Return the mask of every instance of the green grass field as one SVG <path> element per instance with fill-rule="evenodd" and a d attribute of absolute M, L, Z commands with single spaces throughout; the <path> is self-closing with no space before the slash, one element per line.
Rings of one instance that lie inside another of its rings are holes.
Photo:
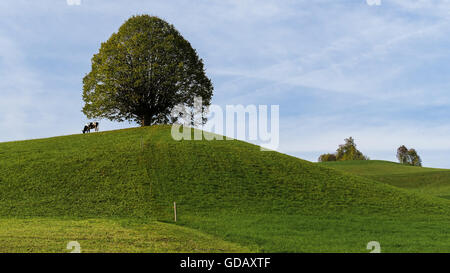
<path fill-rule="evenodd" d="M 249 252 L 249 249 L 191 229 L 169 224 L 153 221 L 144 222 L 131 219 L 80 219 L 76 220 L 33 217 L 28 219 L 6 218 L 0 219 L 0 252 L 31 252 L 35 253 L 46 252 L 54 253 L 69 252 L 66 245 L 71 241 L 77 241 L 80 245 L 82 252 L 143 252 L 148 253 L 171 252 L 197 252 L 201 253 L 218 252 Z"/>
<path fill-rule="evenodd" d="M 383 252 L 450 252 L 450 237 L 445 229 L 450 223 L 450 200 L 438 197 L 447 194 L 444 187 L 433 194 L 431 190 L 414 190 L 382 179 L 396 175 L 435 175 L 446 170 L 429 169 L 401 171 L 405 166 L 391 165 L 383 175 L 372 166 L 354 166 L 320 165 L 275 152 L 263 152 L 256 146 L 240 141 L 175 141 L 171 139 L 169 126 L 149 127 L 27 141 L 0 143 L 0 252 L 66 252 L 65 247 L 68 241 L 79 241 L 84 252 L 370 252 L 366 248 L 368 241 L 379 241 Z M 177 202 L 178 222 L 173 222 L 173 202 Z"/>
<path fill-rule="evenodd" d="M 345 162 L 334 162 L 320 163 L 320 164 L 349 173 L 363 176 L 371 179 L 415 192 L 450 199 L 450 170 L 427 168 L 408 166 L 392 162 L 382 161 L 347 161 Z"/>

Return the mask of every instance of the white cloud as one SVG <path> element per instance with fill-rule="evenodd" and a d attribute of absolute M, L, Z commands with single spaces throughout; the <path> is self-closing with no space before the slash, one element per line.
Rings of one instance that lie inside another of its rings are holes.
<path fill-rule="evenodd" d="M 81 5 L 81 0 L 66 0 L 67 4 L 67 5 L 72 6 L 77 6 Z"/>

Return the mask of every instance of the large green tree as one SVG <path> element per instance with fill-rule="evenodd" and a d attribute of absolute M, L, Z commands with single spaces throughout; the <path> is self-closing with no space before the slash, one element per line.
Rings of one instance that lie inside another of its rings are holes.
<path fill-rule="evenodd" d="M 99 52 L 93 56 L 91 72 L 86 75 L 83 80 L 83 99 L 85 103 L 83 113 L 89 118 L 105 118 L 111 120 L 122 121 L 127 120 L 136 122 L 144 126 L 155 124 L 173 122 L 176 117 L 171 117 L 171 112 L 175 105 L 183 104 L 188 107 L 193 107 L 195 97 L 201 97 L 203 102 L 203 109 L 209 106 L 213 92 L 212 83 L 205 73 L 203 62 L 187 40 L 176 30 L 174 26 L 157 17 L 145 15 L 131 17 L 120 28 L 118 32 L 113 34 L 106 42 L 102 43 Z"/>

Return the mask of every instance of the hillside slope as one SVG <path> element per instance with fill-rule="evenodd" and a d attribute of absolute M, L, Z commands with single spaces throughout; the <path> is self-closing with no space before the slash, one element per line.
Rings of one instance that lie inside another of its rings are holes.
<path fill-rule="evenodd" d="M 354 161 L 332 162 L 320 163 L 321 165 L 326 166 L 349 173 L 362 176 L 381 182 L 398 187 L 410 190 L 410 191 L 450 199 L 450 170 L 445 169 L 423 168 L 403 165 L 398 163 L 383 161 L 375 161 Z"/>
<path fill-rule="evenodd" d="M 259 147 L 240 141 L 172 141 L 169 125 L 150 127 L 18 142 L 0 143 L 0 217 L 41 217 L 86 219 L 91 218 L 116 219 L 128 218 L 139 219 L 153 219 L 173 223 L 173 202 L 177 203 L 179 224 L 261 251 L 305 251 L 334 252 L 365 251 L 365 244 L 374 237 L 383 238 L 391 251 L 444 250 L 450 250 L 450 245 L 432 245 L 429 237 L 447 239 L 446 233 L 440 233 L 441 227 L 448 224 L 449 201 L 413 193 L 366 178 L 345 173 L 275 152 L 261 152 Z M 413 238 L 424 244 L 404 243 Z"/>
<path fill-rule="evenodd" d="M 0 216 L 143 216 L 150 217 L 154 203 L 178 201 L 181 210 L 184 204 L 193 211 L 205 209 L 249 209 L 254 212 L 281 211 L 285 212 L 312 211 L 322 208 L 363 212 L 373 212 L 387 209 L 400 212 L 406 209 L 433 211 L 448 204 L 421 196 L 413 195 L 386 185 L 318 166 L 309 162 L 275 152 L 261 152 L 259 147 L 241 141 L 173 141 L 170 135 L 170 127 L 158 126 L 157 127 L 132 129 L 86 135 L 80 135 L 0 144 L 1 155 L 0 164 Z"/>

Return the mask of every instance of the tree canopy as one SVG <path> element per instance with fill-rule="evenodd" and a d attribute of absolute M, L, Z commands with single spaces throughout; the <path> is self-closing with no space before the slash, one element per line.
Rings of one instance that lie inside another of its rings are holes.
<path fill-rule="evenodd" d="M 356 160 L 368 160 L 369 158 L 364 155 L 356 147 L 355 141 L 352 137 L 348 137 L 350 138 L 344 139 L 345 143 L 340 145 L 339 146 L 335 154 L 324 154 L 319 157 L 319 162 L 332 161 Z"/>
<path fill-rule="evenodd" d="M 157 17 L 144 15 L 130 17 L 106 42 L 102 43 L 98 53 L 93 56 L 91 70 L 83 79 L 83 99 L 85 103 L 82 111 L 89 118 L 103 118 L 119 121 L 134 121 L 143 126 L 155 124 L 173 122 L 177 118 L 171 116 L 172 109 L 177 105 L 183 104 L 188 107 L 193 107 L 195 97 L 202 97 L 203 109 L 210 105 L 213 89 L 212 83 L 205 73 L 203 62 L 187 40 L 176 30 L 174 26 Z"/>
<path fill-rule="evenodd" d="M 328 153 L 320 155 L 319 159 L 317 160 L 320 162 L 336 161 L 336 155 L 331 153 Z"/>
<path fill-rule="evenodd" d="M 422 161 L 420 157 L 415 149 L 408 149 L 404 144 L 397 149 L 397 158 L 401 164 L 404 164 L 413 166 L 417 166 L 421 167 L 422 165 Z"/>
<path fill-rule="evenodd" d="M 367 160 L 368 158 L 361 152 L 356 148 L 356 144 L 353 138 L 349 137 L 350 138 L 344 139 L 345 143 L 340 145 L 336 152 L 336 159 L 339 160 Z"/>

